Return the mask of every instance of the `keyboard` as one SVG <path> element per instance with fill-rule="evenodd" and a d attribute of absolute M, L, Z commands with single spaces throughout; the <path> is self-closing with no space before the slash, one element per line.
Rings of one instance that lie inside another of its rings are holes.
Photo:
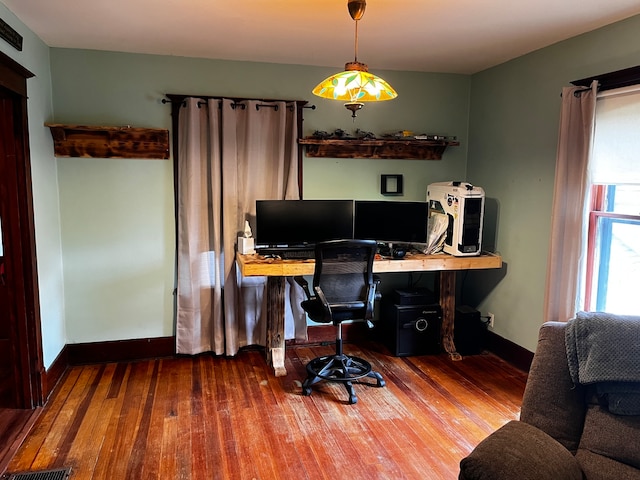
<path fill-rule="evenodd" d="M 315 259 L 315 250 L 285 250 L 279 255 L 283 259 Z"/>
<path fill-rule="evenodd" d="M 268 256 L 277 256 L 283 259 L 315 259 L 315 252 L 314 248 L 306 248 L 284 247 L 279 248 L 275 247 L 273 248 L 261 248 L 257 249 L 257 253 L 261 255 Z"/>

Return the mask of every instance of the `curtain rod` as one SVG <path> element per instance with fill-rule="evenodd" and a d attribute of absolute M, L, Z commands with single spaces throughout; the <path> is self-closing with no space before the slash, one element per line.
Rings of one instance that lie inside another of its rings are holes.
<path fill-rule="evenodd" d="M 615 89 L 640 83 L 640 66 L 636 66 L 620 70 L 606 73 L 595 76 L 572 81 L 571 84 L 578 86 L 589 87 L 589 86 L 593 80 L 598 80 L 599 86 L 599 91 L 603 91 Z"/>
<path fill-rule="evenodd" d="M 308 101 L 304 100 L 267 99 L 244 98 L 238 97 L 217 96 L 184 94 L 165 94 L 165 98 L 160 101 L 164 104 L 172 103 L 174 102 L 181 103 L 187 98 L 191 97 L 198 98 L 205 100 L 213 99 L 216 100 L 227 98 L 231 100 L 235 103 L 239 103 L 245 101 L 255 100 L 263 102 L 284 102 L 286 103 L 293 102 L 297 103 L 299 107 L 315 110 L 316 106 L 314 105 L 307 105 Z"/>
<path fill-rule="evenodd" d="M 640 84 L 636 84 L 628 86 L 605 90 L 603 91 L 599 89 L 598 90 L 595 98 L 603 98 L 619 96 L 640 92 Z M 592 89 L 587 87 L 583 87 L 583 88 L 574 92 L 574 96 L 578 96 L 582 93 L 586 91 L 590 91 Z"/>

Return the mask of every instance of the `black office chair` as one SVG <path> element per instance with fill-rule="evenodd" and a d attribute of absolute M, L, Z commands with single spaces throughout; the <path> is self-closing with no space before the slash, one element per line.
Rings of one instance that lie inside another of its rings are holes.
<path fill-rule="evenodd" d="M 372 271 L 376 248 L 376 242 L 367 240 L 336 240 L 317 243 L 315 250 L 315 268 L 313 280 L 313 288 L 315 295 L 311 295 L 307 281 L 302 277 L 295 277 L 296 282 L 303 287 L 308 299 L 300 304 L 314 322 L 333 323 L 337 328 L 335 355 L 314 358 L 306 365 L 307 376 L 302 386 L 303 395 L 307 396 L 311 394 L 311 386 L 321 381 L 338 382 L 344 385 L 349 395 L 349 403 L 354 405 L 357 401 L 353 386 L 360 378 L 369 377 L 375 379 L 377 388 L 385 386 L 385 382 L 379 373 L 373 371 L 370 363 L 358 357 L 345 355 L 343 351 L 341 326 L 343 321 L 362 319 L 369 322 L 373 317 L 377 286 Z"/>

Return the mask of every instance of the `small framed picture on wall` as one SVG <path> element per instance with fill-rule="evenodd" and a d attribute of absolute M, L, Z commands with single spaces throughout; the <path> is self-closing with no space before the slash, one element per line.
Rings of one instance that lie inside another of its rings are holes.
<path fill-rule="evenodd" d="M 399 196 L 403 195 L 403 174 L 381 174 L 381 194 L 388 196 Z"/>

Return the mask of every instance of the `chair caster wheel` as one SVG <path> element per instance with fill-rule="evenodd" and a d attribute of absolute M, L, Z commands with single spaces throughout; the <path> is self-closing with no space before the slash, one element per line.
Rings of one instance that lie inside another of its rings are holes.
<path fill-rule="evenodd" d="M 303 395 L 306 396 L 310 396 L 312 392 L 312 389 L 309 387 L 303 387 L 302 390 Z"/>
<path fill-rule="evenodd" d="M 377 372 L 371 372 L 368 376 L 375 379 L 376 380 L 376 384 L 375 386 L 379 388 L 383 387 L 387 384 L 386 383 L 381 374 Z"/>

